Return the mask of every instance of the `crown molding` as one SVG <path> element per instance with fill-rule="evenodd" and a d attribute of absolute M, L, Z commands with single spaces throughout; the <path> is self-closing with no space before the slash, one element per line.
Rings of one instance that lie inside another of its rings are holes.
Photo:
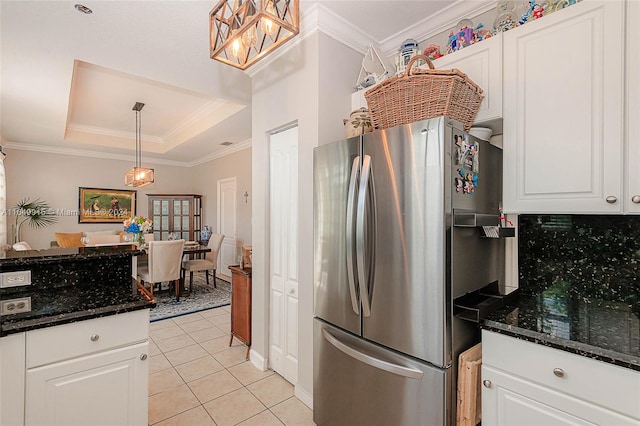
<path fill-rule="evenodd" d="M 251 139 L 229 146 L 222 150 L 197 159 L 189 163 L 189 167 L 193 167 L 216 159 L 224 157 L 228 155 L 242 150 L 247 149 L 252 147 L 252 140 Z"/>
<path fill-rule="evenodd" d="M 309 35 L 319 31 L 364 55 L 370 45 L 379 46 L 382 53 L 387 57 L 395 55 L 401 43 L 408 38 L 416 39 L 419 43 L 451 29 L 463 18 L 478 16 L 494 8 L 497 2 L 493 0 L 459 0 L 436 14 L 421 20 L 400 32 L 383 40 L 376 40 L 371 36 L 340 16 L 336 14 L 321 3 L 315 2 L 305 9 L 300 25 L 301 29 L 299 34 L 288 43 L 244 72 L 251 78 L 267 67 L 278 58 L 285 54 Z"/>
<path fill-rule="evenodd" d="M 302 17 L 300 20 L 300 32 L 285 44 L 268 55 L 255 64 L 244 71 L 249 77 L 253 77 L 266 68 L 276 60 L 288 52 L 303 41 L 308 35 L 313 33 L 317 28 L 317 4 L 313 4 L 309 9 L 305 11 L 304 15 L 300 14 Z"/>
<path fill-rule="evenodd" d="M 35 152 L 77 156 L 95 158 L 135 162 L 135 156 L 86 150 L 69 148 L 64 148 L 33 144 L 5 142 L 1 146 L 5 148 Z M 190 168 L 228 155 L 252 147 L 252 140 L 250 139 L 245 141 L 232 145 L 215 153 L 210 154 L 189 162 L 159 159 L 151 157 L 145 157 L 144 164 L 156 164 Z"/>
<path fill-rule="evenodd" d="M 210 118 L 211 115 L 214 115 L 224 107 L 228 105 L 233 105 L 232 103 L 219 99 L 214 99 L 209 101 L 200 108 L 195 111 L 188 117 L 179 123 L 162 138 L 162 142 L 178 134 L 183 131 L 192 127 L 201 121 Z"/>
<path fill-rule="evenodd" d="M 398 33 L 379 42 L 383 52 L 387 56 L 392 56 L 396 54 L 401 43 L 408 38 L 414 39 L 420 43 L 443 32 L 451 30 L 461 19 L 474 17 L 486 12 L 496 7 L 497 2 L 493 0 L 476 0 L 472 1 L 464 0 L 458 0 L 458 1 L 440 11 L 436 14 L 428 17 L 418 22 Z"/>
<path fill-rule="evenodd" d="M 111 137 L 125 139 L 130 139 L 135 140 L 136 136 L 135 132 L 118 131 L 112 129 L 69 123 L 65 129 L 79 132 L 92 134 Z M 141 136 L 146 142 L 163 143 L 163 139 L 159 137 L 142 134 Z"/>
<path fill-rule="evenodd" d="M 378 44 L 371 35 L 356 27 L 351 23 L 327 8 L 322 4 L 318 4 L 318 19 L 317 26 L 318 30 L 362 54 L 366 54 L 369 46 L 373 44 L 377 46 Z"/>
<path fill-rule="evenodd" d="M 126 161 L 135 162 L 135 156 L 129 155 L 111 153 L 79 149 L 48 146 L 44 145 L 7 142 L 2 146 L 12 149 L 36 152 L 86 157 Z M 190 162 L 185 162 L 145 157 L 144 164 L 155 164 L 185 167 L 190 167 Z"/>

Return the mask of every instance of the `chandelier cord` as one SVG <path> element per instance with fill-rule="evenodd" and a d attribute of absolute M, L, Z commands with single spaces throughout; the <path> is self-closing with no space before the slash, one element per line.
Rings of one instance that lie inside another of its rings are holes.
<path fill-rule="evenodd" d="M 139 168 L 141 167 L 141 128 L 140 111 L 136 111 L 136 167 Z"/>

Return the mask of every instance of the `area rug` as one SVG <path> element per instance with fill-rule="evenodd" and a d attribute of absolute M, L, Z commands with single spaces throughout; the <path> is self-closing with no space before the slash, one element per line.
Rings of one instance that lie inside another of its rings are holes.
<path fill-rule="evenodd" d="M 216 279 L 217 288 L 213 288 L 213 284 L 206 285 L 204 273 L 194 274 L 193 285 L 193 291 L 189 296 L 181 297 L 180 301 L 176 301 L 174 293 L 167 290 L 153 292 L 156 300 L 157 306 L 151 309 L 150 316 L 150 321 L 152 322 L 193 313 L 222 306 L 229 305 L 231 300 L 231 287 L 230 283 L 219 278 Z M 187 275 L 185 286 L 188 288 L 189 284 L 189 279 Z"/>

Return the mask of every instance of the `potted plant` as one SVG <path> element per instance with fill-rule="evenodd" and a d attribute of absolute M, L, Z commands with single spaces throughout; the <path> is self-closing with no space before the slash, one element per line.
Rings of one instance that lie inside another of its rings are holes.
<path fill-rule="evenodd" d="M 14 228 L 14 243 L 21 241 L 21 227 L 26 221 L 32 228 L 43 228 L 57 222 L 57 218 L 48 203 L 39 199 L 32 201 L 28 198 L 24 198 L 16 204 L 15 209 L 14 207 L 16 218 Z"/>

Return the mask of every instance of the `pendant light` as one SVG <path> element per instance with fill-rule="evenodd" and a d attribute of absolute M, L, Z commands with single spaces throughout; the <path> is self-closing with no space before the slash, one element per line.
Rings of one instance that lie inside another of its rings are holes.
<path fill-rule="evenodd" d="M 220 0 L 218 4 L 211 10 L 209 19 L 210 27 L 210 58 L 217 60 L 243 70 L 255 63 L 299 33 L 299 0 Z"/>
<path fill-rule="evenodd" d="M 132 109 L 136 112 L 136 154 L 134 167 L 125 174 L 125 185 L 132 187 L 140 187 L 154 182 L 154 169 L 141 167 L 141 157 L 142 153 L 141 142 L 141 110 L 145 104 L 137 101 Z"/>

